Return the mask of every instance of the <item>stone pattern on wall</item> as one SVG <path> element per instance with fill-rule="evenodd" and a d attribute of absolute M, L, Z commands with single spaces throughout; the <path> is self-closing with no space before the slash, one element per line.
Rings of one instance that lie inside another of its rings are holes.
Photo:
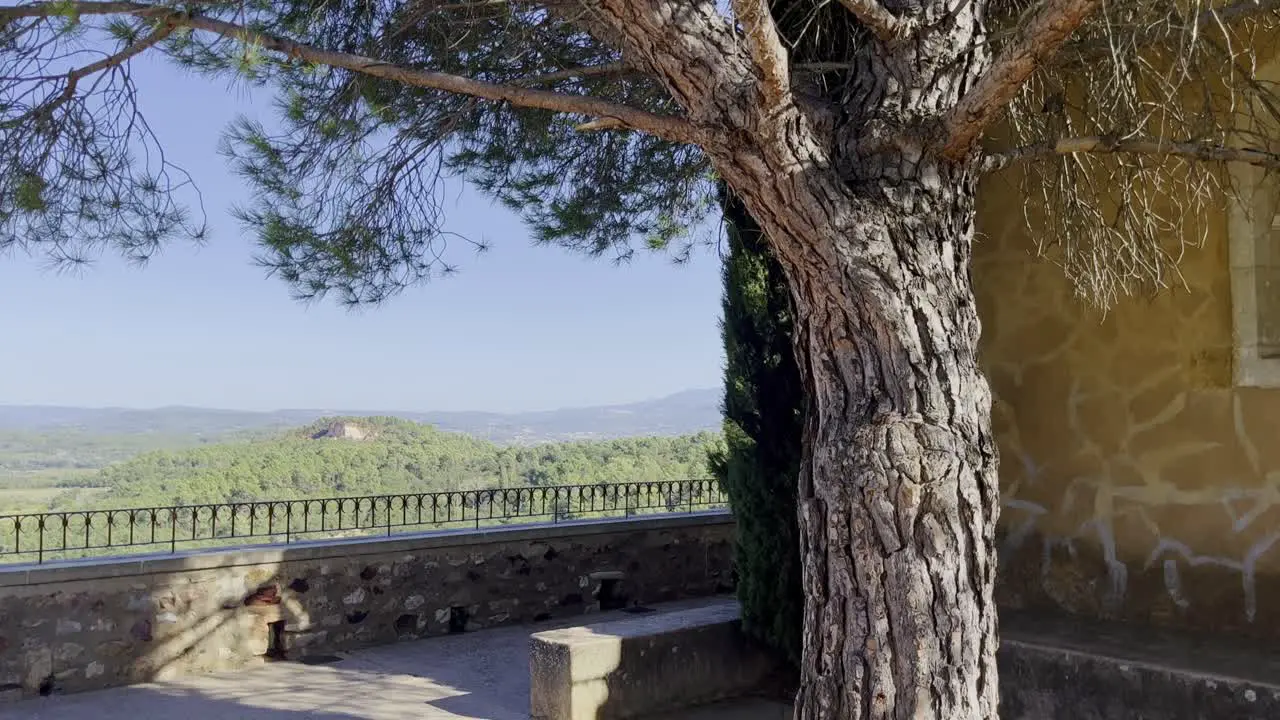
<path fill-rule="evenodd" d="M 28 571 L 0 570 L 0 696 L 9 699 L 54 692 L 71 692 L 161 679 L 181 674 L 237 668 L 275 656 L 298 658 L 358 647 L 513 623 L 530 623 L 632 604 L 703 596 L 730 591 L 733 524 L 726 514 L 581 523 L 426 537 L 207 554 L 154 560 L 150 571 L 132 575 L 132 569 L 148 567 L 135 559 L 93 563 L 86 567 L 48 566 Z"/>
<path fill-rule="evenodd" d="M 1034 246 L 1016 211 L 1015 188 L 997 176 L 984 185 L 974 274 L 984 326 L 984 359 L 995 399 L 994 420 L 1002 463 L 1001 574 L 996 590 L 1003 607 L 1056 610 L 1170 626 L 1280 636 L 1280 390 L 1232 387 L 1232 310 L 1225 213 L 1214 220 L 1204 248 L 1188 252 L 1182 263 L 1183 283 L 1148 297 L 1128 298 L 1104 315 L 1078 301 L 1059 267 L 1032 256 Z"/>

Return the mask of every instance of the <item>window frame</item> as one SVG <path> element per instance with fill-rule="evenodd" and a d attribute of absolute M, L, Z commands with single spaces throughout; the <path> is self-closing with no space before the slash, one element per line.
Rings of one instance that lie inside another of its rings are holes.
<path fill-rule="evenodd" d="M 1233 385 L 1237 387 L 1280 388 L 1280 356 L 1266 356 L 1261 352 L 1259 286 L 1263 275 L 1280 265 L 1280 258 L 1263 258 L 1260 245 L 1265 242 L 1273 243 L 1268 251 L 1280 254 L 1280 191 L 1280 179 L 1273 174 L 1269 176 L 1260 168 L 1244 166 L 1231 168 L 1232 181 L 1237 191 L 1229 200 L 1228 247 L 1232 310 L 1233 362 Z M 1279 302 L 1272 312 L 1280 312 Z M 1280 293 L 1279 286 L 1273 291 Z"/>

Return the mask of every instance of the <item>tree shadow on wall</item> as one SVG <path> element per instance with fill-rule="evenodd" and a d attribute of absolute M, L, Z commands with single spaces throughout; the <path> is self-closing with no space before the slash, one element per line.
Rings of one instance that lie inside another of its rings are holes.
<path fill-rule="evenodd" d="M 393 642 L 346 655 L 312 655 L 309 646 L 289 647 L 299 634 L 322 630 L 298 600 L 307 591 L 286 563 L 265 564 L 245 586 L 169 585 L 139 590 L 116 609 L 102 608 L 95 614 L 116 619 L 115 629 L 92 643 L 99 653 L 102 645 L 114 646 L 113 656 L 84 655 L 71 662 L 51 663 L 41 694 L 52 695 L 6 706 L 0 714 L 8 720 L 109 720 L 144 717 L 258 719 L 303 717 L 329 720 L 387 718 L 484 718 L 488 720 L 523 720 L 528 717 L 528 626 L 516 626 L 395 643 L 393 638 L 400 630 L 391 619 L 357 609 L 344 612 L 341 632 L 368 622 L 370 637 Z M 108 689 L 86 688 L 85 671 L 94 657 L 111 668 L 90 676 L 107 680 Z M 193 613 L 184 592 L 209 592 L 201 613 Z M 234 660 L 219 666 L 217 662 L 233 656 L 253 664 L 236 669 Z M 328 652 L 322 639 L 315 648 Z"/>
<path fill-rule="evenodd" d="M 237 669 L 282 656 L 284 628 L 307 626 L 311 621 L 298 600 L 282 590 L 281 561 L 259 561 L 249 580 L 219 576 L 219 568 L 209 566 L 196 554 L 184 558 L 158 557 L 158 569 L 148 573 L 145 567 L 150 558 L 140 558 L 144 567 L 140 581 L 102 586 L 90 581 L 72 592 L 61 591 L 54 596 L 66 605 L 75 621 L 39 624 L 47 635 L 40 638 L 42 652 L 27 654 L 23 683 L 27 693 L 49 696 L 172 679 L 185 675 Z"/>

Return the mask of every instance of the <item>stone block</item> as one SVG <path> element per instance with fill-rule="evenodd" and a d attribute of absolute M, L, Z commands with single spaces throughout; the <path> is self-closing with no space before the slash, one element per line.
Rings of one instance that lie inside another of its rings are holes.
<path fill-rule="evenodd" d="M 738 606 L 734 601 L 720 601 L 694 608 L 533 634 L 530 655 L 531 715 L 535 720 L 609 720 L 640 717 L 668 710 L 744 695 L 760 684 L 775 668 L 774 662 L 741 634 Z"/>

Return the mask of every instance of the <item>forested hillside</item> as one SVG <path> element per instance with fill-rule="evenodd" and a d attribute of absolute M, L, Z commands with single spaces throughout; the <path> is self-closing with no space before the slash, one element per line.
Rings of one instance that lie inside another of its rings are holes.
<path fill-rule="evenodd" d="M 674 437 L 653 437 L 543 444 L 529 447 L 508 447 L 396 418 L 332 418 L 264 439 L 212 444 L 195 448 L 149 452 L 77 479 L 78 486 L 95 488 L 95 492 L 67 491 L 50 502 L 57 509 L 77 506 L 122 507 L 427 491 L 536 484 L 571 484 L 703 478 L 707 451 L 720 435 L 711 433 Z"/>

